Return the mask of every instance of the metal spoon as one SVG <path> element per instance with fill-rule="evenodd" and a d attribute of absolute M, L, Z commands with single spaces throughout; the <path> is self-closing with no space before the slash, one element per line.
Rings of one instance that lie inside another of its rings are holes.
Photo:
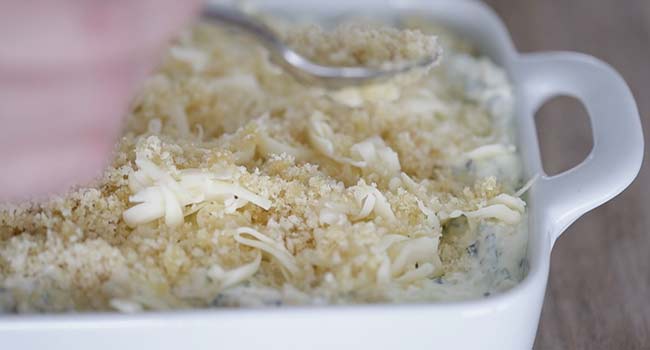
<path fill-rule="evenodd" d="M 271 59 L 299 80 L 311 84 L 321 85 L 330 88 L 339 88 L 349 86 L 355 86 L 384 81 L 396 75 L 416 69 L 429 67 L 437 62 L 439 56 L 427 57 L 418 61 L 393 66 L 388 68 L 351 67 L 329 66 L 321 65 L 311 61 L 290 48 L 278 38 L 274 32 L 263 23 L 244 13 L 235 9 L 223 6 L 211 5 L 203 9 L 203 17 L 209 20 L 218 22 L 238 29 L 252 36 L 268 49 L 271 54 Z"/>

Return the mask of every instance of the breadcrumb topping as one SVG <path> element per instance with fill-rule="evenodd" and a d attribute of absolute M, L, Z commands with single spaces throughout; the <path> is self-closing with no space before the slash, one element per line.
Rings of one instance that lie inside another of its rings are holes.
<path fill-rule="evenodd" d="M 359 66 L 380 67 L 420 61 L 429 58 L 435 58 L 441 55 L 441 49 L 436 36 L 426 35 L 418 29 L 406 29 L 400 30 L 388 27 L 379 27 L 366 23 L 346 23 L 340 25 L 331 31 L 327 31 L 316 25 L 289 27 L 281 31 L 284 41 L 291 47 L 295 48 L 302 54 L 319 63 L 337 66 Z"/>
<path fill-rule="evenodd" d="M 135 101 L 113 163 L 94 187 L 80 188 L 46 203 L 3 207 L 0 211 L 0 312 L 61 312 L 79 310 L 115 310 L 126 312 L 194 307 L 461 300 L 507 290 L 525 275 L 525 203 L 514 194 L 521 184 L 521 171 L 510 128 L 512 95 L 505 73 L 486 59 L 449 51 L 444 63 L 416 82 L 330 91 L 301 85 L 270 63 L 264 48 L 209 25 L 198 25 L 175 42 L 157 73 L 148 79 Z M 310 55 L 332 63 L 374 65 L 387 60 L 408 59 L 437 49 L 436 39 L 418 32 L 345 26 L 328 35 L 317 28 L 287 31 L 286 37 Z"/>

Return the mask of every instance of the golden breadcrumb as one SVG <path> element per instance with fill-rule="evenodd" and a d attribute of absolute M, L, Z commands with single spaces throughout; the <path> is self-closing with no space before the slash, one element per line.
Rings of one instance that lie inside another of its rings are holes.
<path fill-rule="evenodd" d="M 513 195 L 521 182 L 520 168 L 510 129 L 512 94 L 504 72 L 485 59 L 450 51 L 443 64 L 416 83 L 379 85 L 333 91 L 301 85 L 269 62 L 268 54 L 258 45 L 208 25 L 198 25 L 173 44 L 158 72 L 147 80 L 135 101 L 114 160 L 97 184 L 42 203 L 0 208 L 0 312 L 58 312 L 78 310 L 116 310 L 133 313 L 140 310 L 218 306 L 429 301 L 473 298 L 507 289 L 522 279 L 526 242 L 524 202 Z M 308 54 L 338 64 L 375 64 L 387 60 L 410 58 L 435 49 L 435 39 L 417 32 L 388 29 L 377 31 L 347 25 L 330 35 L 315 29 L 288 32 L 286 37 Z M 406 41 L 405 50 L 394 50 Z"/>

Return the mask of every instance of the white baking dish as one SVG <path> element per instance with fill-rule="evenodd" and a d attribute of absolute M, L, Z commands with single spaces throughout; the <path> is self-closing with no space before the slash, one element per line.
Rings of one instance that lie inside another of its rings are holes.
<path fill-rule="evenodd" d="M 357 13 L 384 16 L 414 12 L 441 22 L 476 44 L 480 49 L 508 71 L 516 89 L 518 137 L 527 175 L 541 174 L 529 195 L 529 274 L 521 284 L 506 293 L 475 301 L 431 304 L 318 307 L 253 310 L 218 309 L 130 315 L 110 314 L 91 314 L 0 317 L 0 349 L 68 349 L 78 347 L 97 349 L 181 349 L 208 348 L 285 349 L 294 348 L 317 349 L 500 349 L 531 349 L 534 340 L 548 276 L 551 249 L 558 236 L 578 217 L 621 192 L 636 176 L 642 162 L 643 144 L 641 126 L 634 99 L 622 78 L 607 65 L 591 57 L 574 53 L 519 54 L 514 48 L 503 24 L 485 5 L 475 1 L 447 0 L 432 1 L 346 0 L 313 1 L 295 0 L 268 0 L 259 2 L 268 9 L 323 16 Z M 545 176 L 541 165 L 533 115 L 540 105 L 554 95 L 571 95 L 583 102 L 590 116 L 594 135 L 594 149 L 582 164 L 557 176 Z"/>

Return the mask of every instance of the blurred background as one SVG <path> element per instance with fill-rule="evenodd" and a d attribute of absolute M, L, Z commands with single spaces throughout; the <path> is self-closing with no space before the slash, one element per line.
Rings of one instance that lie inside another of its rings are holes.
<path fill-rule="evenodd" d="M 650 349 L 650 233 L 650 174 L 646 161 L 638 178 L 622 195 L 586 215 L 570 227 L 556 243 L 551 261 L 551 273 L 535 349 Z M 533 1 L 485 0 L 504 20 L 518 49 L 523 52 L 547 50 L 568 50 L 584 52 L 606 61 L 622 74 L 635 95 L 644 126 L 646 141 L 646 155 L 650 106 L 650 0 L 555 0 Z M 591 133 L 586 113 L 579 103 L 569 98 L 558 98 L 547 103 L 536 116 L 545 170 L 550 174 L 558 173 L 580 162 L 588 153 L 591 147 Z"/>

